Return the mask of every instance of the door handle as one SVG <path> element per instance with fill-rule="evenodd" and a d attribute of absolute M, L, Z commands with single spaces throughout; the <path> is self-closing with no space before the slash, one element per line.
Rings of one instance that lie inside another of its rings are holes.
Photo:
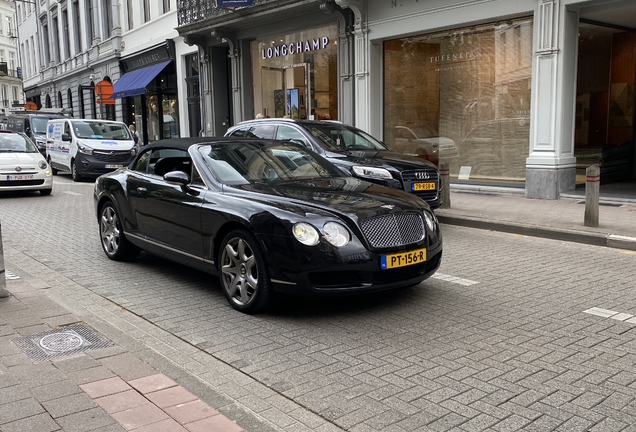
<path fill-rule="evenodd" d="M 148 191 L 146 188 L 142 187 L 137 187 L 137 193 L 140 195 L 145 195 L 149 192 Z"/>

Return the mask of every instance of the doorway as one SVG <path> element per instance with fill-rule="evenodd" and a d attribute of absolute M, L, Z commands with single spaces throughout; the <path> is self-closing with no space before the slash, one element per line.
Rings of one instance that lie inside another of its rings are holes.
<path fill-rule="evenodd" d="M 585 169 L 592 165 L 599 165 L 601 172 L 601 193 L 636 196 L 636 103 L 636 31 L 629 29 L 602 25 L 598 23 L 581 22 L 579 28 L 579 38 L 575 130 L 575 155 L 577 159 L 577 187 L 585 187 Z"/>
<path fill-rule="evenodd" d="M 307 97 L 308 91 L 311 87 L 308 64 L 304 63 L 283 68 L 261 67 L 261 92 L 263 110 L 260 114 L 265 117 L 270 117 L 300 119 L 307 119 L 307 113 L 311 111 L 311 99 Z"/>

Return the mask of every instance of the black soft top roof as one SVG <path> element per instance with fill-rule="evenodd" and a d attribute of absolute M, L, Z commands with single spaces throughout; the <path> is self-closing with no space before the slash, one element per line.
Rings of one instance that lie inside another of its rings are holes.
<path fill-rule="evenodd" d="M 235 142 L 254 143 L 266 143 L 273 142 L 273 140 L 239 137 L 186 137 L 184 138 L 172 138 L 155 141 L 143 147 L 144 152 L 148 150 L 169 148 L 187 151 L 189 147 L 196 144 L 231 143 Z"/>

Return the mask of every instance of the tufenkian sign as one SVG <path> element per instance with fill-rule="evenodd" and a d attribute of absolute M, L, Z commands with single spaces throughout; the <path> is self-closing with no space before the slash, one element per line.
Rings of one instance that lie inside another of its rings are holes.
<path fill-rule="evenodd" d="M 329 37 L 321 37 L 321 38 L 308 40 L 301 42 L 293 42 L 276 46 L 261 50 L 262 59 L 270 59 L 278 57 L 297 54 L 324 49 L 329 45 Z"/>
<path fill-rule="evenodd" d="M 217 0 L 217 7 L 221 8 L 240 7 L 252 6 L 253 4 L 253 0 Z"/>

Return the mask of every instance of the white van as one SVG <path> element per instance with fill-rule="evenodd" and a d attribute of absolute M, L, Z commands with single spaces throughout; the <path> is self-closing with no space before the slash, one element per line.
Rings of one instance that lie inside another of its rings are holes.
<path fill-rule="evenodd" d="M 124 122 L 92 119 L 52 119 L 47 123 L 46 158 L 52 169 L 52 173 L 56 175 L 58 171 L 70 171 L 74 181 L 79 181 L 84 177 L 96 178 L 100 175 L 130 164 L 139 149 L 129 129 Z"/>

